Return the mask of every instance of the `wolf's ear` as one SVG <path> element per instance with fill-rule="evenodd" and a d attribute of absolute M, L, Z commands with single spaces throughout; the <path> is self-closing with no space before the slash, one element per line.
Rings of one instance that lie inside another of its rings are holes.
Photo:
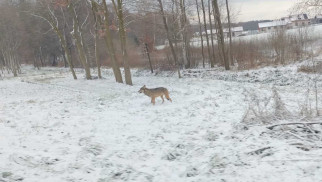
<path fill-rule="evenodd" d="M 146 88 L 146 85 L 142 86 L 145 88 Z"/>

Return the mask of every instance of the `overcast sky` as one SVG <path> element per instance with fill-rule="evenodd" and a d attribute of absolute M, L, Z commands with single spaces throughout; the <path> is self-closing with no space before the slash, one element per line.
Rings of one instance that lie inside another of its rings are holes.
<path fill-rule="evenodd" d="M 255 20 L 272 19 L 276 19 L 289 15 L 289 9 L 299 0 L 231 0 L 231 2 L 232 6 L 235 11 L 239 11 L 238 17 L 236 21 L 248 21 Z"/>

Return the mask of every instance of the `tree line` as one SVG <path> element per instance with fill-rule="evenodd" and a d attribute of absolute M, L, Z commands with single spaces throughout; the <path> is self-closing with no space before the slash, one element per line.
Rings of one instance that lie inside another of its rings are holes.
<path fill-rule="evenodd" d="M 302 45 L 300 48 L 293 46 L 298 55 L 304 44 L 300 38 L 292 37 L 286 38 L 285 32 L 279 32 L 272 34 L 271 39 L 266 41 L 258 40 L 245 41 L 232 39 L 232 22 L 236 16 L 231 8 L 230 0 L 112 0 L 108 1 L 104 0 L 5 0 L 0 2 L 0 70 L 12 72 L 15 77 L 20 73 L 20 63 L 32 64 L 38 68 L 45 66 L 64 66 L 69 68 L 74 79 L 77 79 L 75 68 L 83 68 L 85 72 L 85 79 L 93 79 L 93 68 L 96 68 L 97 78 L 102 78 L 101 65 L 111 66 L 116 82 L 132 85 L 131 68 L 139 66 L 149 67 L 152 73 L 155 68 L 171 70 L 176 70 L 181 78 L 180 70 L 194 68 L 202 64 L 203 68 L 208 67 L 222 66 L 227 70 L 237 64 L 239 68 L 246 67 L 255 67 L 259 59 L 269 62 L 273 59 L 265 55 L 265 51 L 270 50 L 275 57 L 274 62 L 285 63 L 285 47 L 292 45 Z M 191 42 L 195 32 L 199 32 L 200 46 L 193 46 Z M 163 50 L 156 49 L 156 45 L 167 45 Z M 303 2 L 304 5 L 313 6 L 307 2 Z M 229 29 L 226 37 L 224 29 Z M 122 66 L 124 70 L 124 80 L 122 76 Z"/>

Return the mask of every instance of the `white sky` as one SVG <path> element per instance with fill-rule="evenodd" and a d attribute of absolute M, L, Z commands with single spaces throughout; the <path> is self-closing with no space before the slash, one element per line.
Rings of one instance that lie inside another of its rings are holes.
<path fill-rule="evenodd" d="M 290 15 L 289 14 L 289 9 L 299 0 L 231 0 L 231 5 L 234 10 L 239 12 L 237 20 L 237 22 L 240 21 L 263 20 L 264 19 L 278 19 L 284 16 Z"/>

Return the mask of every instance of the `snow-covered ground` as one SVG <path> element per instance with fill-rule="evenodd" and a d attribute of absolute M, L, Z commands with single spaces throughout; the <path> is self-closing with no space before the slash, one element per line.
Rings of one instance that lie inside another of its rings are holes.
<path fill-rule="evenodd" d="M 220 79 L 220 73 L 208 71 L 203 72 L 196 70 L 186 71 L 184 79 L 179 79 L 175 76 L 153 76 L 146 72 L 138 71 L 133 74 L 134 87 L 116 83 L 109 70 L 104 70 L 104 80 L 82 80 L 83 73 L 78 73 L 80 80 L 73 80 L 68 70 L 62 69 L 47 68 L 37 71 L 25 66 L 22 75 L 16 79 L 11 77 L 0 80 L 0 182 L 22 181 L 31 182 L 84 181 L 97 182 L 118 181 L 157 182 L 218 181 L 222 182 L 241 181 L 299 181 L 322 182 L 322 134 L 317 132 L 315 136 L 321 139 L 300 137 L 301 133 L 290 135 L 287 127 L 280 131 L 276 128 L 267 129 L 272 123 L 302 121 L 299 117 L 286 117 L 266 124 L 256 120 L 251 123 L 244 123 L 246 114 L 252 104 L 249 95 L 253 93 L 264 100 L 272 95 L 272 85 L 275 85 L 278 92 L 288 111 L 297 114 L 307 97 L 314 97 L 313 93 L 307 92 L 307 80 L 295 76 L 295 69 L 291 68 L 287 71 L 276 72 L 272 67 L 246 74 L 238 79 Z M 149 88 L 162 86 L 168 88 L 173 103 L 166 101 L 162 105 L 160 97 L 154 107 L 147 96 L 138 93 L 139 88 L 144 85 Z M 253 75 L 259 78 L 268 77 L 264 75 L 271 75 L 272 82 L 262 78 L 254 82 Z M 237 73 L 223 73 L 225 78 L 234 78 Z M 321 125 L 313 125 L 311 131 L 322 131 Z M 293 80 L 288 84 L 270 84 L 282 82 L 281 79 Z M 318 97 L 321 104 L 322 97 Z M 314 121 L 320 121 L 317 117 Z"/>
<path fill-rule="evenodd" d="M 233 41 L 252 41 L 250 40 L 257 41 L 266 40 L 270 38 L 272 35 L 273 34 L 269 32 L 267 33 L 262 33 L 250 35 L 243 36 L 237 37 L 233 37 Z M 318 38 L 320 38 L 322 35 L 322 24 L 315 24 L 317 25 L 312 25 L 308 27 L 305 28 L 308 30 L 301 28 L 301 31 L 307 31 L 309 37 Z M 197 47 L 201 47 L 201 39 L 198 37 L 191 39 L 191 45 Z M 290 34 L 297 35 L 299 32 L 299 28 L 294 28 L 296 29 L 291 29 L 287 30 L 287 33 Z M 204 37 L 204 43 L 203 41 L 204 46 L 207 46 L 207 43 Z M 161 49 L 165 47 L 159 46 L 158 49 Z M 217 43 L 215 40 L 215 44 Z"/>

